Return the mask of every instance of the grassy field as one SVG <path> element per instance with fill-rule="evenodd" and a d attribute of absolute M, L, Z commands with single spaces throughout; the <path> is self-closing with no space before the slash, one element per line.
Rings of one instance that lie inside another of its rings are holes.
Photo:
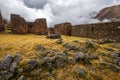
<path fill-rule="evenodd" d="M 102 54 L 102 53 L 110 55 L 113 51 L 120 51 L 120 43 L 103 44 L 99 44 L 95 43 L 97 49 L 96 50 L 92 49 L 87 49 L 87 53 L 93 54 L 97 54 L 99 57 L 99 59 L 97 60 L 92 61 L 92 66 L 85 65 L 80 63 L 78 63 L 74 65 L 68 65 L 65 68 L 61 69 L 54 69 L 53 73 L 51 74 L 55 76 L 55 78 L 51 78 L 41 79 L 44 80 L 119 80 L 120 78 L 120 72 L 118 73 L 110 71 L 112 70 L 106 69 L 98 69 L 97 66 L 98 66 L 97 64 L 101 62 L 101 58 L 105 58 L 107 64 L 107 62 L 111 62 L 111 61 L 108 55 L 108 57 L 103 57 Z M 38 59 L 38 57 L 36 55 L 40 53 L 36 51 L 35 48 L 36 45 L 42 45 L 48 50 L 52 50 L 58 52 L 62 52 L 66 49 L 60 44 L 58 44 L 56 43 L 57 39 L 47 39 L 45 38 L 47 37 L 38 35 L 30 34 L 24 35 L 12 34 L 4 33 L 0 33 L 0 61 L 8 54 L 13 56 L 17 53 L 19 53 L 20 54 L 22 59 L 21 64 L 22 64 L 29 59 Z M 92 41 L 92 39 L 84 38 L 74 37 L 64 36 L 63 34 L 62 38 L 64 43 L 69 43 L 73 44 L 77 46 L 80 46 L 85 47 L 85 42 L 90 41 Z M 88 75 L 86 79 L 81 78 L 77 78 L 73 76 L 74 74 L 71 72 L 72 70 L 75 66 L 80 66 L 87 71 Z M 90 67 L 94 68 L 96 71 L 95 73 L 89 70 Z M 35 79 L 34 79 L 31 77 L 30 77 L 26 79 L 29 80 L 40 80 L 39 78 Z M 70 56 L 75 53 L 71 51 L 70 51 L 68 53 Z M 119 68 L 120 70 L 120 67 L 116 66 Z M 110 49 L 112 50 L 107 50 Z M 32 73 L 31 74 L 32 76 Z"/>

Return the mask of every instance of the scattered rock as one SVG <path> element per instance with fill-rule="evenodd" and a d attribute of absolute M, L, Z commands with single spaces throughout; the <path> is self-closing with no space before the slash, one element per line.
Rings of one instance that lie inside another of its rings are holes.
<path fill-rule="evenodd" d="M 120 52 L 116 51 L 111 54 L 111 55 L 113 58 L 117 58 L 120 57 Z"/>
<path fill-rule="evenodd" d="M 38 62 L 36 60 L 32 59 L 28 61 L 26 65 L 27 65 L 27 66 L 26 70 L 29 71 L 33 71 L 31 70 L 35 69 L 38 64 Z"/>
<path fill-rule="evenodd" d="M 70 57 L 68 59 L 68 63 L 74 65 L 76 62 L 74 58 Z"/>
<path fill-rule="evenodd" d="M 13 75 L 13 73 L 7 71 L 3 71 L 2 70 L 1 75 L 2 80 L 10 80 Z"/>
<path fill-rule="evenodd" d="M 17 63 L 15 62 L 13 62 L 10 67 L 10 72 L 14 73 L 17 66 Z"/>
<path fill-rule="evenodd" d="M 89 59 L 94 60 L 99 59 L 98 56 L 99 55 L 91 55 L 89 58 Z"/>
<path fill-rule="evenodd" d="M 65 62 L 67 61 L 68 57 L 66 53 L 56 53 L 55 57 L 54 58 L 54 63 L 55 67 L 64 67 Z"/>
<path fill-rule="evenodd" d="M 89 60 L 88 56 L 81 52 L 77 53 L 76 54 L 75 52 L 74 57 L 77 62 L 83 62 L 85 64 L 91 64 L 91 62 Z"/>
<path fill-rule="evenodd" d="M 80 60 L 84 59 L 85 58 L 85 54 L 81 52 L 77 53 L 75 53 L 74 56 L 75 60 L 79 61 Z"/>
<path fill-rule="evenodd" d="M 17 79 L 19 80 L 27 80 L 24 78 L 26 77 L 22 75 L 23 76 L 19 76 L 21 77 Z"/>
<path fill-rule="evenodd" d="M 9 67 L 10 67 L 11 63 L 12 63 L 13 57 L 11 55 L 7 55 L 2 61 L 0 65 L 0 69 L 5 69 Z"/>
<path fill-rule="evenodd" d="M 77 66 L 77 68 L 76 66 L 74 71 L 76 74 L 77 75 L 80 77 L 85 78 L 87 76 L 87 72 L 83 69 Z"/>
<path fill-rule="evenodd" d="M 35 50 L 39 51 L 43 51 L 46 50 L 45 47 L 40 44 L 35 46 Z"/>
<path fill-rule="evenodd" d="M 95 47 L 93 43 L 89 41 L 89 42 L 84 43 L 86 44 L 86 48 L 95 48 Z"/>
<path fill-rule="evenodd" d="M 43 65 L 46 65 L 48 63 L 52 63 L 53 62 L 53 58 L 51 57 L 44 57 L 41 61 L 42 66 Z"/>
<path fill-rule="evenodd" d="M 58 34 L 49 34 L 51 35 L 47 35 L 46 38 L 49 39 L 58 39 L 62 37 Z"/>
<path fill-rule="evenodd" d="M 55 42 L 58 44 L 62 44 L 63 43 L 62 39 L 59 39 Z"/>
<path fill-rule="evenodd" d="M 119 69 L 117 67 L 110 63 L 111 64 L 108 64 L 109 69 L 113 71 L 114 72 L 119 72 Z"/>
<path fill-rule="evenodd" d="M 98 40 L 97 39 L 97 43 L 102 44 L 109 43 L 113 43 L 117 41 L 107 38 L 103 38 Z"/>
<path fill-rule="evenodd" d="M 64 47 L 68 49 L 69 50 L 79 50 L 77 46 L 76 48 L 76 46 L 69 43 L 64 43 L 63 46 Z"/>

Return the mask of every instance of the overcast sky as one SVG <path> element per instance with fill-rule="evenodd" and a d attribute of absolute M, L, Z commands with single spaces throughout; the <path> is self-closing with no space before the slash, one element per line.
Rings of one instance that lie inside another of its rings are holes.
<path fill-rule="evenodd" d="M 97 13 L 103 8 L 109 6 L 116 5 L 120 4 L 120 0 L 0 0 L 0 11 L 1 11 L 4 18 L 8 20 L 10 19 L 10 14 L 19 14 L 23 17 L 28 21 L 33 21 L 37 18 L 46 18 L 48 23 L 49 28 L 55 24 L 66 22 L 70 22 L 74 25 L 76 24 L 93 23 L 97 22 L 99 21 L 95 19 L 91 19 L 96 15 L 96 11 Z"/>

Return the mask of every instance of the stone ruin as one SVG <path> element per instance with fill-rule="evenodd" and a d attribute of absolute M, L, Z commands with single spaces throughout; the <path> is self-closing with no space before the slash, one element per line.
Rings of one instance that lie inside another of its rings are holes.
<path fill-rule="evenodd" d="M 11 15 L 11 21 L 10 19 L 11 23 L 11 28 L 13 33 L 21 34 L 25 34 L 28 33 L 28 29 L 26 21 L 24 20 L 25 19 L 20 16 L 21 15 L 11 14 Z"/>
<path fill-rule="evenodd" d="M 13 33 L 21 34 L 25 34 L 30 33 L 42 35 L 53 34 L 63 35 L 72 36 L 81 37 L 90 38 L 99 39 L 106 38 L 114 40 L 118 42 L 120 42 L 120 35 L 119 37 L 120 31 L 120 21 L 114 22 L 101 23 L 91 24 L 84 24 L 72 26 L 71 23 L 66 22 L 66 23 L 57 24 L 53 27 L 55 28 L 47 28 L 46 18 L 45 20 L 45 18 L 39 19 L 37 19 L 33 22 L 26 22 L 25 19 L 20 16 L 15 14 L 11 14 L 11 28 Z M 5 29 L 4 24 L 4 20 L 3 20 L 0 12 L 0 31 L 3 31 Z"/>
<path fill-rule="evenodd" d="M 72 27 L 71 23 L 66 23 L 68 22 L 64 23 L 58 24 L 54 26 L 54 32 L 55 34 L 66 35 L 71 36 Z"/>
<path fill-rule="evenodd" d="M 22 34 L 32 33 L 35 34 L 46 35 L 47 33 L 47 26 L 46 19 L 37 19 L 33 22 L 26 22 L 25 19 L 20 16 L 15 14 L 11 14 L 11 23 L 12 31 L 13 33 Z"/>
<path fill-rule="evenodd" d="M 5 23 L 2 17 L 1 11 L 0 13 L 0 31 L 4 31 L 5 29 L 4 25 L 5 27 Z"/>

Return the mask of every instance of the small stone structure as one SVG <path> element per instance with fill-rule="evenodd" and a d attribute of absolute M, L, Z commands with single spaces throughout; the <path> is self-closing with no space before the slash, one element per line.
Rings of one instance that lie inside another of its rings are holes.
<path fill-rule="evenodd" d="M 3 19 L 2 16 L 1 11 L 0 13 L 0 31 L 4 31 L 5 29 L 5 24 Z"/>
<path fill-rule="evenodd" d="M 54 27 L 54 32 L 55 34 L 66 35 L 71 36 L 72 27 L 71 23 L 69 23 L 65 22 L 67 23 L 56 24 Z"/>
<path fill-rule="evenodd" d="M 46 35 L 47 33 L 47 26 L 46 19 L 37 19 L 33 22 L 27 22 L 24 20 L 25 19 L 20 16 L 15 14 L 11 14 L 11 23 L 12 31 L 13 33 L 24 34 L 31 33 L 35 34 Z"/>
<path fill-rule="evenodd" d="M 25 34 L 28 33 L 28 29 L 26 21 L 24 20 L 25 19 L 20 16 L 21 15 L 12 14 L 11 15 L 11 28 L 13 33 L 21 34 Z"/>

